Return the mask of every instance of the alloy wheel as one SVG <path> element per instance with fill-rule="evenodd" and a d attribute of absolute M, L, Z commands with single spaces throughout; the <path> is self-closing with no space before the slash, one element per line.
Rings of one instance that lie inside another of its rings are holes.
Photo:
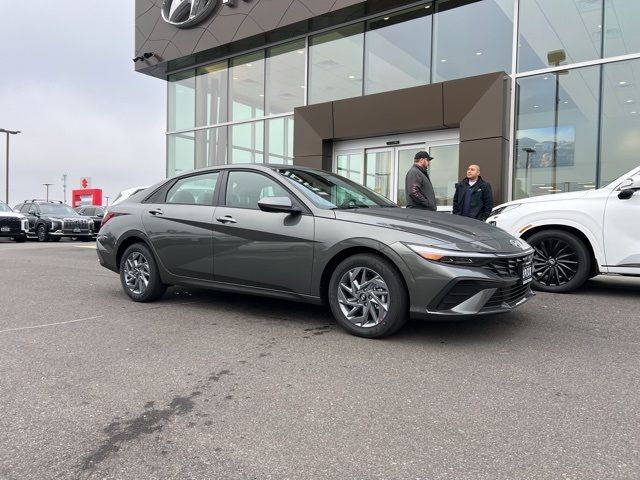
<path fill-rule="evenodd" d="M 131 292 L 137 295 L 143 294 L 149 285 L 150 277 L 150 268 L 149 263 L 145 256 L 139 252 L 135 251 L 130 253 L 125 261 L 124 270 L 124 276 L 127 287 Z"/>
<path fill-rule="evenodd" d="M 577 254 L 571 246 L 566 242 L 557 238 L 542 239 L 538 244 L 532 246 L 535 250 L 533 259 L 534 275 L 536 281 L 547 286 L 557 286 L 564 285 L 571 281 L 576 275 L 578 267 L 578 258 Z"/>
<path fill-rule="evenodd" d="M 364 267 L 356 267 L 346 272 L 341 278 L 338 284 L 338 301 L 341 311 L 348 321 L 357 326 L 366 328 L 375 326 L 384 321 L 389 311 L 390 298 L 388 286 L 382 277 L 374 270 Z"/>

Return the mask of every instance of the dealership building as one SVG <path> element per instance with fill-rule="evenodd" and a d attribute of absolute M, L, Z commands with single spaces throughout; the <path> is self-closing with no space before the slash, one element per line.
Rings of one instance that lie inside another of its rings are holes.
<path fill-rule="evenodd" d="M 368 187 L 403 205 L 405 201 L 404 177 L 417 151 L 427 150 L 435 157 L 429 170 L 440 207 L 451 206 L 455 185 L 472 162 L 481 166 L 483 177 L 492 183 L 496 201 L 599 188 L 640 164 L 640 0 L 439 0 L 433 1 L 347 0 L 136 0 L 136 70 L 167 81 L 167 175 L 227 163 L 269 163 L 308 166 L 334 171 Z"/>

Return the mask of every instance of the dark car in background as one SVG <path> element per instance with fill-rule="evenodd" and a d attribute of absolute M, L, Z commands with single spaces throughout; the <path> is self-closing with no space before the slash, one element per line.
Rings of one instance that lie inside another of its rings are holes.
<path fill-rule="evenodd" d="M 37 238 L 39 242 L 58 241 L 64 237 L 74 237 L 83 241 L 91 241 L 93 237 L 93 220 L 89 217 L 81 216 L 69 206 L 58 201 L 28 200 L 14 207 L 14 211 L 18 211 L 27 218 L 29 225 L 29 236 Z"/>
<path fill-rule="evenodd" d="M 23 242 L 27 239 L 28 226 L 28 222 L 25 216 L 15 212 L 4 202 L 0 201 L 0 237 L 9 237 L 18 242 Z"/>
<path fill-rule="evenodd" d="M 120 275 L 122 287 L 131 300 L 144 302 L 159 299 L 169 285 L 187 285 L 322 304 L 327 302 L 339 324 L 352 334 L 372 338 L 393 334 L 409 318 L 455 318 L 512 311 L 533 295 L 530 289 L 532 250 L 526 243 L 489 224 L 463 217 L 400 207 L 372 191 L 338 175 L 319 170 L 289 166 L 228 165 L 190 172 L 167 180 L 137 194 L 108 211 L 96 240 L 99 263 Z"/>
<path fill-rule="evenodd" d="M 100 229 L 105 212 L 105 208 L 98 206 L 82 206 L 80 207 L 76 207 L 75 210 L 79 215 L 87 217 L 91 217 L 93 221 L 93 231 L 95 236 Z"/>

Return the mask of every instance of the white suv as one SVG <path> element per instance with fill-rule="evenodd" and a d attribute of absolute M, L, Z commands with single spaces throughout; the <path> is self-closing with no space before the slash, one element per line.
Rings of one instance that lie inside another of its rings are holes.
<path fill-rule="evenodd" d="M 512 235 L 526 240 L 535 250 L 533 265 L 534 269 L 533 287 L 540 290 L 554 292 L 567 292 L 578 288 L 589 278 L 599 274 L 614 274 L 640 276 L 640 166 L 606 186 L 596 190 L 565 193 L 534 197 L 509 202 L 495 207 L 487 221 L 503 229 Z"/>

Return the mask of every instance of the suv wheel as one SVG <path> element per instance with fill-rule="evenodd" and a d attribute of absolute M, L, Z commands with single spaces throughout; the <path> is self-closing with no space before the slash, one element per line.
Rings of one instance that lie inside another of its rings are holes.
<path fill-rule="evenodd" d="M 346 330 L 355 335 L 368 338 L 379 338 L 393 334 L 405 324 L 408 318 L 408 294 L 399 272 L 388 260 L 373 254 L 359 254 L 348 258 L 341 262 L 333 273 L 329 283 L 328 298 L 332 312 L 338 323 Z"/>
<path fill-rule="evenodd" d="M 36 234 L 37 232 L 37 238 L 39 242 L 45 242 L 49 241 L 49 236 L 47 227 L 43 224 L 40 224 L 37 229 Z"/>
<path fill-rule="evenodd" d="M 136 243 L 127 248 L 122 257 L 120 268 L 120 277 L 122 286 L 124 290 L 131 299 L 138 302 L 146 302 L 153 301 L 162 297 L 166 290 L 166 286 L 162 284 L 159 274 L 156 262 L 150 250 L 143 243 Z"/>
<path fill-rule="evenodd" d="M 563 293 L 577 289 L 589 278 L 591 269 L 591 257 L 583 242 L 573 234 L 560 230 L 549 230 L 536 233 L 526 240 L 534 249 L 533 267 L 534 269 L 532 286 L 538 290 L 555 293 Z"/>

